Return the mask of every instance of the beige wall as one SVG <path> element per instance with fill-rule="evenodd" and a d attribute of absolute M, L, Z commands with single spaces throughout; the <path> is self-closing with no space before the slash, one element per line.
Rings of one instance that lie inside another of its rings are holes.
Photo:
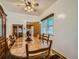
<path fill-rule="evenodd" d="M 54 13 L 54 17 L 55 21 L 54 26 L 54 36 L 50 38 L 52 39 L 54 43 L 53 42 L 52 48 L 56 50 L 60 53 L 64 55 L 69 59 L 78 59 L 77 56 L 77 51 L 78 53 L 77 48 L 78 50 L 77 45 L 77 40 L 78 42 L 77 37 L 77 0 L 60 0 L 56 1 L 52 6 L 49 7 L 51 8 L 49 8 L 38 18 L 41 19 L 52 13 Z"/>

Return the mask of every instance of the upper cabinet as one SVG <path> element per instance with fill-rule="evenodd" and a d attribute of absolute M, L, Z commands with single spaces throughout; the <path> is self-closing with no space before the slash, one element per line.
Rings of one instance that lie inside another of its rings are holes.
<path fill-rule="evenodd" d="M 0 4 L 0 59 L 6 59 L 6 53 L 7 49 L 6 38 L 6 15 L 4 11 L 3 10 L 2 6 Z"/>
<path fill-rule="evenodd" d="M 1 5 L 0 6 L 0 37 L 6 37 L 6 16 L 7 16 L 4 11 Z"/>

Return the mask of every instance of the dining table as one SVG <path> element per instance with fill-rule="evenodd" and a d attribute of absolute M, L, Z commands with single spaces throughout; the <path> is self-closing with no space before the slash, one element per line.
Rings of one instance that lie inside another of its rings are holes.
<path fill-rule="evenodd" d="M 26 38 L 21 38 L 23 37 L 19 38 L 18 38 L 10 50 L 10 52 L 12 55 L 19 56 L 26 57 L 26 44 L 28 44 L 29 51 L 33 51 L 38 49 L 45 48 L 49 46 L 50 45 L 45 42 L 41 42 L 43 41 L 39 39 L 34 37 L 33 36 L 32 41 L 26 41 Z"/>

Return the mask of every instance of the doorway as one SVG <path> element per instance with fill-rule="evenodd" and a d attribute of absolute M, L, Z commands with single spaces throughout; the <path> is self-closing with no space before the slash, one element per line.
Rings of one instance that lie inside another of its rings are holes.
<path fill-rule="evenodd" d="M 13 24 L 12 28 L 13 26 L 13 30 L 12 34 L 16 36 L 17 38 L 22 37 L 23 37 L 23 25 L 19 24 Z"/>

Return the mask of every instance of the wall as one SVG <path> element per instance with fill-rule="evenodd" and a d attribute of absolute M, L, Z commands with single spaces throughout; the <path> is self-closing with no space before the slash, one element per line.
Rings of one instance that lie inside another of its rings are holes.
<path fill-rule="evenodd" d="M 29 21 L 27 22 L 32 21 L 32 22 L 36 21 L 37 16 L 33 16 L 29 15 L 26 14 L 26 15 L 13 12 L 10 12 L 6 11 L 7 17 L 7 22 L 6 20 L 7 26 L 6 24 L 7 28 L 6 27 L 7 31 L 6 29 L 7 33 L 7 38 L 11 33 L 12 35 L 12 24 L 23 24 L 23 28 L 26 28 L 26 22 Z M 25 33 L 25 32 L 24 31 L 24 33 Z"/>
<path fill-rule="evenodd" d="M 78 59 L 77 52 L 78 54 L 77 42 L 78 44 L 77 40 L 78 42 L 77 37 L 77 0 L 59 0 L 57 1 L 43 13 L 39 18 L 40 19 L 41 19 L 52 13 L 56 14 L 54 16 L 55 21 L 54 26 L 54 36 L 50 38 L 52 39 L 54 43 L 53 42 L 52 48 L 54 49 L 65 56 L 69 59 Z"/>

